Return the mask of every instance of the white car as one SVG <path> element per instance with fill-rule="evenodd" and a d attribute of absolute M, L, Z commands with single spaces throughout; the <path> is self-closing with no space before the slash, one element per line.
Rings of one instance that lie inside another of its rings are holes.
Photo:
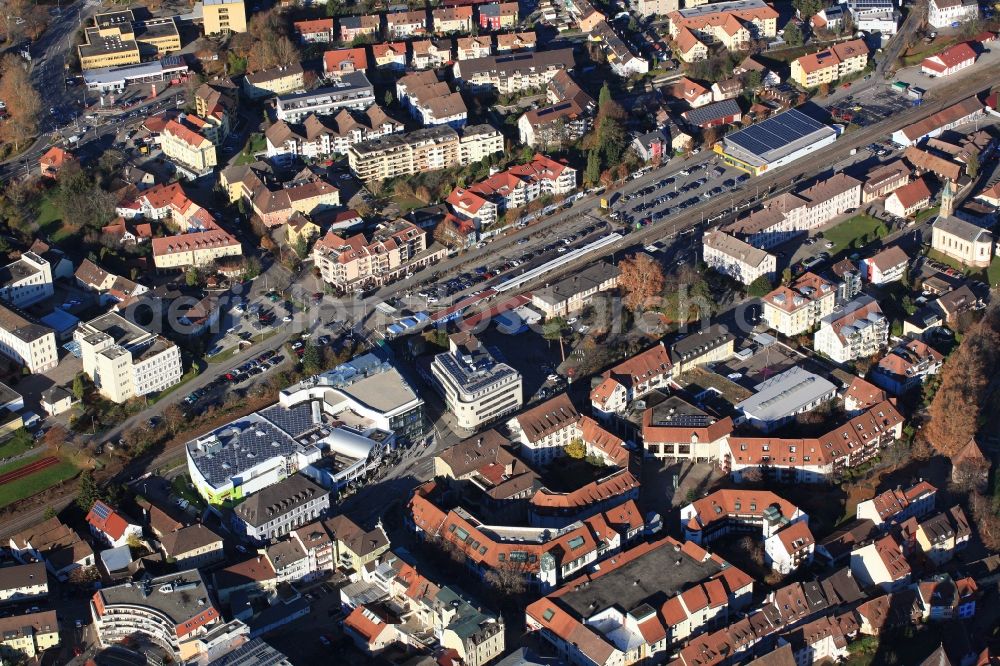
<path fill-rule="evenodd" d="M 292 317 L 289 315 L 287 315 L 283 317 L 282 321 L 286 323 L 290 322 L 292 321 Z"/>
<path fill-rule="evenodd" d="M 575 317 L 572 317 L 568 319 L 567 318 L 566 323 L 567 325 L 571 325 L 577 322 L 579 318 Z"/>

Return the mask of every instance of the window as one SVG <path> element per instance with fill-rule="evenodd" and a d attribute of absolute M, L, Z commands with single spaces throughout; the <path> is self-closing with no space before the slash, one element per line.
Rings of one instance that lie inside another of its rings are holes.
<path fill-rule="evenodd" d="M 553 609 L 549 608 L 544 611 L 542 616 L 545 621 L 551 621 L 555 614 Z"/>

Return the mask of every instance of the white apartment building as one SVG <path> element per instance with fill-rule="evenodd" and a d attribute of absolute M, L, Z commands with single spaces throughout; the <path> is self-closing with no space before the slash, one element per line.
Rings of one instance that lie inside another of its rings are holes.
<path fill-rule="evenodd" d="M 846 211 L 860 206 L 862 182 L 844 173 L 839 173 L 798 192 L 782 194 L 767 201 L 764 206 L 748 216 L 729 225 L 724 230 L 756 247 L 767 249 L 778 245 L 800 234 L 820 227 Z"/>
<path fill-rule="evenodd" d="M 979 18 L 979 6 L 975 0 L 929 0 L 928 6 L 927 23 L 934 28 L 945 28 L 975 20 Z"/>
<path fill-rule="evenodd" d="M 255 493 L 234 508 L 234 523 L 238 532 L 257 542 L 265 542 L 282 537 L 303 525 L 314 522 L 326 513 L 330 506 L 329 492 L 302 474 L 294 474 Z M 304 565 L 309 563 L 303 552 Z"/>
<path fill-rule="evenodd" d="M 47 569 L 43 562 L 31 563 L 4 567 L 0 568 L 0 603 L 21 603 L 37 600 L 48 595 L 48 586 Z"/>
<path fill-rule="evenodd" d="M 522 453 L 534 464 L 542 464 L 553 461 L 563 455 L 563 448 L 578 436 L 580 415 L 575 409 L 566 393 L 561 393 L 555 397 L 515 416 L 507 422 L 507 427 L 511 434 L 511 439 L 522 444 Z"/>
<path fill-rule="evenodd" d="M 523 405 L 522 388 L 522 378 L 519 372 L 507 364 L 496 361 L 491 352 L 469 333 L 457 333 L 449 337 L 449 351 L 436 355 L 430 369 L 434 385 L 443 396 L 448 410 L 454 415 L 459 426 L 468 430 L 474 430 L 505 415 L 518 410 Z"/>
<path fill-rule="evenodd" d="M 814 350 L 827 356 L 837 363 L 846 363 L 859 358 L 868 358 L 880 352 L 888 345 L 889 321 L 883 314 L 877 301 L 866 295 L 861 295 L 855 300 L 822 319 L 819 330 L 814 334 Z"/>
<path fill-rule="evenodd" d="M 0 299 L 14 307 L 23 308 L 52 296 L 54 292 L 52 270 L 49 262 L 34 252 L 26 251 L 18 259 L 0 269 Z"/>
<path fill-rule="evenodd" d="M 850 567 L 852 575 L 863 585 L 880 587 L 884 592 L 898 592 L 910 583 L 911 570 L 900 545 L 890 534 L 873 543 L 853 551 L 850 557 Z"/>
<path fill-rule="evenodd" d="M 346 154 L 350 146 L 363 142 L 403 131 L 404 125 L 388 115 L 378 105 L 373 105 L 364 112 L 355 114 L 345 108 L 333 117 L 309 115 L 301 126 L 289 124 L 283 121 L 275 122 L 265 133 L 268 157 L 284 161 L 300 157 L 317 159 L 336 154 Z"/>
<path fill-rule="evenodd" d="M 680 4 L 679 0 L 631 0 L 628 4 L 640 15 L 644 17 L 660 16 L 664 17 L 671 12 L 676 11 L 680 8 Z"/>
<path fill-rule="evenodd" d="M 776 256 L 735 237 L 718 230 L 710 230 L 703 235 L 703 260 L 711 268 L 748 286 L 761 277 L 772 279 L 776 272 Z"/>
<path fill-rule="evenodd" d="M 54 330 L 30 320 L 24 314 L 0 304 L 0 353 L 12 360 L 25 366 L 33 373 L 41 373 L 58 365 L 58 352 Z"/>
<path fill-rule="evenodd" d="M 74 333 L 74 338 L 81 346 L 84 373 L 88 374 L 102 395 L 113 402 L 122 403 L 132 398 L 162 391 L 178 383 L 181 379 L 183 372 L 180 350 L 174 343 L 159 335 L 146 330 L 112 311 L 80 325 Z"/>
<path fill-rule="evenodd" d="M 458 166 L 466 166 L 504 150 L 503 135 L 489 124 L 481 124 L 457 130 L 446 124 L 423 128 L 404 134 L 392 134 L 353 144 L 347 150 L 349 164 L 353 173 L 364 181 L 383 180 L 403 175 L 411 175 Z"/>
<path fill-rule="evenodd" d="M 575 64 L 573 50 L 566 48 L 541 52 L 524 52 L 489 56 L 456 62 L 453 66 L 454 77 L 462 87 L 473 91 L 494 90 L 500 94 L 518 93 L 528 89 L 544 87 L 559 71 L 572 69 Z"/>
<path fill-rule="evenodd" d="M 805 273 L 788 286 L 780 286 L 763 298 L 763 318 L 770 328 L 786 336 L 794 336 L 808 331 L 818 324 L 822 319 L 833 312 L 836 300 L 836 288 L 832 283 L 812 273 Z"/>
<path fill-rule="evenodd" d="M 375 104 L 374 89 L 371 83 L 362 71 L 340 73 L 329 85 L 306 92 L 298 92 L 279 96 L 276 101 L 275 109 L 277 119 L 292 123 L 302 122 L 311 114 L 321 115 L 334 113 L 342 109 L 351 109 L 362 111 Z"/>

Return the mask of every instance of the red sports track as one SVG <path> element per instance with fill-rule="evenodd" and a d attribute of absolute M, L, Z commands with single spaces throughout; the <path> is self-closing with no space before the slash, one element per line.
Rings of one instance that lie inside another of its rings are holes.
<path fill-rule="evenodd" d="M 0 475 L 0 484 L 6 483 L 24 478 L 58 463 L 59 459 L 51 456 L 36 461 L 25 466 L 2 475 Z"/>

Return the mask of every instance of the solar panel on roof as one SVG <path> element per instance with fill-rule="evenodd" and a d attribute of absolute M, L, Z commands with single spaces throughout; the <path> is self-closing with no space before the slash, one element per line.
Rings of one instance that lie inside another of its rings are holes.
<path fill-rule="evenodd" d="M 103 521 L 108 519 L 112 510 L 107 506 L 99 502 L 94 505 L 92 509 L 93 513 L 100 519 Z"/>
<path fill-rule="evenodd" d="M 727 136 L 726 140 L 754 154 L 762 155 L 768 152 L 777 150 L 789 144 L 804 138 L 815 132 L 823 130 L 826 126 L 820 122 L 795 109 L 791 109 L 749 127 Z"/>

